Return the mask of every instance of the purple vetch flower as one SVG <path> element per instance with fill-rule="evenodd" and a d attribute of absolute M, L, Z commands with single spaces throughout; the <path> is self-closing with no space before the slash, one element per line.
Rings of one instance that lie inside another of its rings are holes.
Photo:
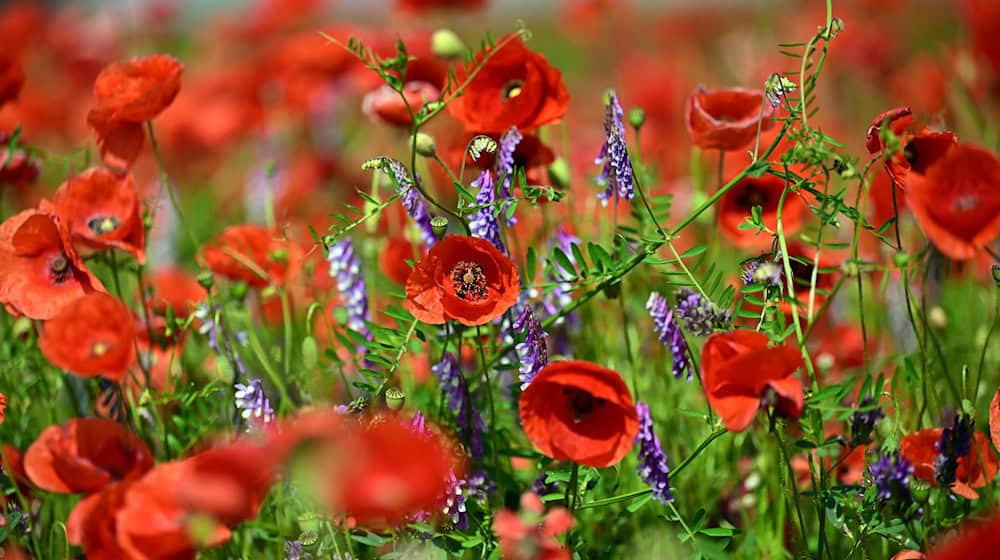
<path fill-rule="evenodd" d="M 884 455 L 874 463 L 869 466 L 868 470 L 875 488 L 877 497 L 881 505 L 892 507 L 897 513 L 901 514 L 909 510 L 914 503 L 914 498 L 909 486 L 910 477 L 914 471 L 914 467 L 907 459 L 895 451 Z"/>
<path fill-rule="evenodd" d="M 274 419 L 274 413 L 269 400 L 264 391 L 263 385 L 260 379 L 251 379 L 246 385 L 238 383 L 234 385 L 235 405 L 241 416 L 247 423 L 247 430 L 259 429 L 272 423 Z"/>
<path fill-rule="evenodd" d="M 467 383 L 460 373 L 458 363 L 453 354 L 445 353 L 441 361 L 430 368 L 438 380 L 445 395 L 449 410 L 455 415 L 460 434 L 469 446 L 471 454 L 475 459 L 481 459 L 483 455 L 483 435 L 486 430 L 486 425 L 471 399 Z"/>
<path fill-rule="evenodd" d="M 702 295 L 687 288 L 683 288 L 677 292 L 677 303 L 676 308 L 677 314 L 684 322 L 689 333 L 698 336 L 707 336 L 718 330 L 729 330 L 733 329 L 730 311 L 719 308 L 713 303 Z"/>
<path fill-rule="evenodd" d="M 516 217 L 507 213 L 513 198 L 513 183 L 515 174 L 514 163 L 514 151 L 523 138 L 515 125 L 500 137 L 494 170 L 497 177 L 501 178 L 500 191 L 500 197 L 506 201 L 503 206 L 503 214 L 506 218 L 506 223 L 508 227 L 513 225 L 517 222 Z"/>
<path fill-rule="evenodd" d="M 486 471 L 480 468 L 473 471 L 466 477 L 466 496 L 477 502 L 485 502 L 496 489 L 495 484 L 487 476 Z"/>
<path fill-rule="evenodd" d="M 959 459 L 968 456 L 971 452 L 975 421 L 971 416 L 963 412 L 956 412 L 951 426 L 943 428 L 940 440 L 935 444 L 935 448 L 939 453 L 935 460 L 934 478 L 936 483 L 943 487 L 949 487 L 955 482 Z"/>
<path fill-rule="evenodd" d="M 461 480 L 456 477 L 454 471 L 449 471 L 449 488 L 446 494 L 443 513 L 449 517 L 454 527 L 460 530 L 467 530 L 469 527 L 468 516 L 466 506 L 467 498 L 463 489 L 466 484 L 466 480 Z"/>
<path fill-rule="evenodd" d="M 368 305 L 367 290 L 361 266 L 361 260 L 353 248 L 350 238 L 346 238 L 328 247 L 329 275 L 336 280 L 337 287 L 347 312 L 347 326 L 353 330 L 371 339 L 371 334 L 366 324 L 370 317 Z"/>
<path fill-rule="evenodd" d="M 548 353 L 546 341 L 547 334 L 543 329 L 531 306 L 526 306 L 512 326 L 512 330 L 521 333 L 524 340 L 515 346 L 515 350 L 520 360 L 519 377 L 522 383 L 521 388 L 526 388 L 537 374 L 548 362 Z"/>
<path fill-rule="evenodd" d="M 634 176 L 633 169 L 627 149 L 623 119 L 624 114 L 614 91 L 609 91 L 606 106 L 606 114 L 604 122 L 605 138 L 601 151 L 595 160 L 595 164 L 604 164 L 601 174 L 597 179 L 597 185 L 606 186 L 606 191 L 597 195 L 605 206 L 613 195 L 630 201 L 634 196 Z"/>
<path fill-rule="evenodd" d="M 302 542 L 298 540 L 291 541 L 285 541 L 284 549 L 286 556 L 286 560 L 310 560 L 313 558 L 312 554 L 304 550 Z"/>
<path fill-rule="evenodd" d="M 858 410 L 853 413 L 850 419 L 850 442 L 851 446 L 865 445 L 871 442 L 871 435 L 874 429 L 876 422 L 884 417 L 882 410 L 875 402 L 871 396 L 867 396 L 858 403 L 858 409 L 870 409 L 868 410 Z"/>
<path fill-rule="evenodd" d="M 548 472 L 541 472 L 532 485 L 532 491 L 540 497 L 550 494 L 560 493 L 557 481 L 547 482 Z"/>
<path fill-rule="evenodd" d="M 669 475 L 669 469 L 666 463 L 666 458 L 659 441 L 653 430 L 653 424 L 648 405 L 637 401 L 636 408 L 639 419 L 639 430 L 635 440 L 639 447 L 639 463 L 637 467 L 640 478 L 651 487 L 654 498 L 660 502 L 665 504 L 673 501 L 674 499 L 670 492 Z"/>
<path fill-rule="evenodd" d="M 477 179 L 472 182 L 471 186 L 479 189 L 476 199 L 476 205 L 478 209 L 470 221 L 471 236 L 482 238 L 490 242 L 506 255 L 507 250 L 501 239 L 499 222 L 494 214 L 495 190 L 494 178 L 489 170 L 483 170 Z"/>
<path fill-rule="evenodd" d="M 403 206 L 416 225 L 425 244 L 429 247 L 435 243 L 438 239 L 431 225 L 432 218 L 427 209 L 427 205 L 416 184 L 420 180 L 419 176 L 412 177 L 402 163 L 394 159 L 386 157 L 380 157 L 363 163 L 363 169 L 371 169 L 377 166 L 393 179 L 397 192 L 401 194 Z"/>
<path fill-rule="evenodd" d="M 654 322 L 654 330 L 663 344 L 669 346 L 672 354 L 672 374 L 679 380 L 687 370 L 687 380 L 691 380 L 694 374 L 688 362 L 687 353 L 687 344 L 679 325 L 674 316 L 674 311 L 668 304 L 666 299 L 656 292 L 652 292 L 647 300 L 646 308 Z"/>

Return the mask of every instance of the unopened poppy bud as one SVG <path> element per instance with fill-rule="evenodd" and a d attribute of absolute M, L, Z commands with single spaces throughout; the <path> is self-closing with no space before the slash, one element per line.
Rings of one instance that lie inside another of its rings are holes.
<path fill-rule="evenodd" d="M 248 291 L 248 287 L 246 283 L 242 282 L 235 282 L 231 288 L 231 293 L 234 299 L 238 300 L 242 300 L 246 296 Z"/>
<path fill-rule="evenodd" d="M 893 263 L 896 268 L 905 268 L 909 260 L 909 256 L 906 252 L 898 251 L 893 256 Z"/>
<path fill-rule="evenodd" d="M 434 234 L 438 239 L 442 238 L 446 234 L 448 226 L 448 219 L 443 216 L 436 216 L 431 219 L 431 227 Z"/>
<path fill-rule="evenodd" d="M 568 164 L 566 160 L 562 158 L 556 158 L 547 168 L 547 172 L 549 180 L 556 188 L 563 189 L 569 188 L 571 180 L 571 172 Z"/>
<path fill-rule="evenodd" d="M 432 34 L 431 39 L 431 50 L 437 56 L 446 59 L 456 58 L 462 55 L 466 50 L 466 46 L 460 37 L 454 32 L 448 29 L 439 29 Z"/>
<path fill-rule="evenodd" d="M 433 137 L 425 133 L 417 132 L 416 136 L 415 147 L 416 153 L 424 157 L 434 157 L 436 152 L 436 146 Z"/>
<path fill-rule="evenodd" d="M 644 110 L 640 107 L 634 107 L 629 110 L 628 117 L 629 122 L 631 126 L 635 129 L 639 129 L 644 123 L 646 119 L 646 114 Z"/>
<path fill-rule="evenodd" d="M 943 308 L 939 306 L 933 306 L 928 313 L 928 322 L 935 330 L 944 330 L 947 326 L 947 315 Z"/>
<path fill-rule="evenodd" d="M 197 280 L 200 285 L 207 290 L 210 290 L 214 284 L 214 276 L 212 272 L 208 270 L 204 270 L 199 272 L 197 276 Z"/>
<path fill-rule="evenodd" d="M 403 407 L 405 400 L 405 394 L 400 388 L 393 387 L 386 390 L 385 397 L 386 406 L 391 410 L 399 410 Z"/>
<path fill-rule="evenodd" d="M 303 339 L 301 348 L 303 360 L 303 366 L 307 369 L 314 369 L 318 362 L 318 350 L 315 338 L 311 336 L 308 336 Z"/>

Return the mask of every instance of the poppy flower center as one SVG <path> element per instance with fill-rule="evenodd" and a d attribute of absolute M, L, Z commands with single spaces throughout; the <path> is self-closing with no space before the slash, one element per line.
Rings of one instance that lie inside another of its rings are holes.
<path fill-rule="evenodd" d="M 501 97 L 504 102 L 518 96 L 523 92 L 524 82 L 523 80 L 516 79 L 508 82 L 504 85 L 501 91 Z"/>
<path fill-rule="evenodd" d="M 975 208 L 978 200 L 978 197 L 972 194 L 967 194 L 957 197 L 953 202 L 952 207 L 955 212 L 965 212 Z"/>
<path fill-rule="evenodd" d="M 766 206 L 769 198 L 768 193 L 760 189 L 755 188 L 751 188 L 746 190 L 740 200 L 741 206 L 745 208 L 751 208 L 755 206 L 761 206 L 762 208 Z"/>
<path fill-rule="evenodd" d="M 99 357 L 105 355 L 109 349 L 109 346 L 102 342 L 95 342 L 91 347 L 91 355 L 95 357 Z"/>
<path fill-rule="evenodd" d="M 451 272 L 451 280 L 454 287 L 456 296 L 464 300 L 473 301 L 480 301 L 486 299 L 488 293 L 486 285 L 487 281 L 482 265 L 473 262 L 465 261 L 460 261 L 454 267 Z"/>
<path fill-rule="evenodd" d="M 90 219 L 87 223 L 88 228 L 97 235 L 101 235 L 111 233 L 119 227 L 120 222 L 116 216 L 98 216 Z"/>
<path fill-rule="evenodd" d="M 61 283 L 67 279 L 71 274 L 70 263 L 64 252 L 60 252 L 49 261 L 49 268 L 55 282 L 57 283 Z"/>
<path fill-rule="evenodd" d="M 574 388 L 564 387 L 563 392 L 568 404 L 574 415 L 574 422 L 577 423 L 581 422 L 589 415 L 596 410 L 604 406 L 607 401 L 599 397 L 595 397 L 591 394 L 585 391 Z"/>

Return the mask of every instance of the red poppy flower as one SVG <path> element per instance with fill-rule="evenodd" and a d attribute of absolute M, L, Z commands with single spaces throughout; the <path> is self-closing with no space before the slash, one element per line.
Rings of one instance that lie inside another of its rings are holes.
<path fill-rule="evenodd" d="M 122 505 L 125 494 L 132 486 L 134 478 L 126 481 L 110 484 L 99 492 L 90 495 L 79 501 L 70 514 L 66 523 L 66 533 L 68 542 L 73 545 L 82 547 L 88 559 L 97 560 L 134 560 L 135 557 L 127 555 L 118 543 L 116 530 L 117 526 L 117 514 Z"/>
<path fill-rule="evenodd" d="M 497 535 L 503 558 L 510 560 L 569 560 L 571 556 L 569 551 L 561 546 L 556 537 L 572 528 L 574 516 L 564 507 L 555 507 L 543 516 L 544 508 L 540 498 L 535 493 L 524 493 L 521 498 L 521 516 L 507 508 L 497 512 L 493 524 L 493 531 Z"/>
<path fill-rule="evenodd" d="M 468 326 L 482 325 L 496 319 L 516 303 L 520 290 L 518 270 L 514 264 L 488 241 L 478 238 L 452 235 L 446 237 L 431 247 L 429 253 L 416 264 L 407 280 L 404 307 L 420 321 L 431 324 L 441 324 L 450 318 Z"/>
<path fill-rule="evenodd" d="M 545 57 L 529 50 L 524 44 L 521 38 L 508 35 L 498 40 L 495 54 L 484 64 L 460 97 L 453 98 L 448 106 L 449 110 L 469 131 L 487 133 L 501 133 L 514 126 L 526 132 L 561 119 L 568 109 L 569 97 L 559 70 L 550 66 Z M 468 78 L 468 70 L 461 65 L 456 70 L 457 80 L 460 84 Z M 477 66 L 483 59 L 483 53 L 478 53 L 476 59 Z"/>
<path fill-rule="evenodd" d="M 982 432 L 974 432 L 974 444 L 968 456 L 959 458 L 956 474 L 956 482 L 950 487 L 953 492 L 968 499 L 975 499 L 980 496 L 974 489 L 987 485 L 995 478 L 998 471 L 998 461 L 989 444 L 989 440 Z M 937 487 L 934 475 L 936 458 L 940 455 L 935 446 L 941 439 L 943 428 L 931 428 L 908 434 L 900 440 L 900 453 L 914 465 L 914 476 Z"/>
<path fill-rule="evenodd" d="M 279 463 L 272 450 L 259 443 L 243 439 L 207 450 L 190 457 L 188 473 L 175 490 L 184 506 L 190 510 L 209 515 L 214 519 L 228 526 L 234 526 L 242 522 L 256 517 L 262 504 L 277 476 Z"/>
<path fill-rule="evenodd" d="M 59 313 L 45 323 L 39 341 L 39 346 L 43 354 L 53 365 L 84 377 L 101 376 L 114 381 L 121 381 L 133 359 L 136 333 L 133 316 L 126 306 L 114 296 L 100 292 L 92 292 L 64 306 Z"/>
<path fill-rule="evenodd" d="M 755 331 L 736 330 L 728 332 L 716 333 L 707 338 L 702 349 L 702 381 L 710 406 L 721 418 L 729 431 L 738 432 L 747 428 L 760 407 L 773 404 L 778 412 L 788 417 L 797 418 L 801 416 L 804 406 L 803 385 L 792 374 L 802 366 L 802 357 L 796 348 L 786 345 L 768 346 L 769 341 L 766 335 Z"/>
<path fill-rule="evenodd" d="M 527 437 L 543 454 L 558 460 L 567 460 L 592 467 L 606 467 L 615 465 L 630 451 L 638 431 L 638 418 L 629 389 L 618 373 L 590 362 L 571 360 L 551 362 L 542 369 L 522 393 L 520 399 L 520 419 Z"/>
<path fill-rule="evenodd" d="M 923 169 L 912 167 L 907 175 L 906 184 L 907 202 L 924 233 L 939 250 L 952 259 L 961 260 L 973 258 L 979 250 L 988 245 L 1000 235 L 1000 189 L 995 188 L 1000 182 L 1000 161 L 988 151 L 973 145 L 955 144 Z"/>
<path fill-rule="evenodd" d="M 195 308 L 198 304 L 205 300 L 207 293 L 205 289 L 193 275 L 181 269 L 169 266 L 156 269 L 151 275 L 148 295 L 146 302 L 152 312 L 159 315 L 166 315 L 169 307 L 176 318 L 186 318 Z"/>
<path fill-rule="evenodd" d="M 68 229 L 60 219 L 49 211 L 28 209 L 8 218 L 0 227 L 0 300 L 10 313 L 35 319 L 46 320 L 57 314 L 63 306 L 89 292 L 105 290 L 99 280 L 88 271 L 73 246 Z"/>
<path fill-rule="evenodd" d="M 899 140 L 899 149 L 886 159 L 884 167 L 895 187 L 903 189 L 908 171 L 912 167 L 922 173 L 928 165 L 951 147 L 957 141 L 954 133 L 947 131 L 934 132 L 915 120 L 909 107 L 900 107 L 884 112 L 874 119 L 867 133 L 866 146 L 870 154 L 880 154 L 886 147 L 881 142 L 881 130 L 887 126 Z M 902 197 L 897 197 L 897 208 L 901 208 Z"/>
<path fill-rule="evenodd" d="M 281 285 L 288 279 L 290 270 L 296 265 L 298 254 L 295 246 L 282 240 L 278 233 L 263 226 L 251 224 L 242 224 L 228 227 L 203 247 L 202 257 L 207 267 L 215 273 L 232 280 L 241 280 L 254 287 L 263 288 L 270 284 Z"/>
<path fill-rule="evenodd" d="M 0 187 L 6 184 L 19 186 L 35 182 L 40 174 L 39 160 L 33 157 L 26 151 L 20 148 L 12 150 L 10 146 L 11 136 L 6 133 L 0 132 Z M 19 145 L 23 148 L 23 140 Z"/>
<path fill-rule="evenodd" d="M 777 231 L 777 220 L 778 204 L 786 184 L 784 180 L 771 174 L 766 174 L 759 177 L 745 177 L 720 198 L 718 212 L 720 229 L 724 236 L 738 247 L 762 249 L 772 246 L 773 237 L 769 235 L 758 235 L 754 229 L 739 229 L 750 215 L 754 206 L 761 206 L 763 223 L 772 231 Z M 783 230 L 786 235 L 793 235 L 801 228 L 802 220 L 806 207 L 797 195 L 791 193 L 785 197 L 782 213 Z"/>
<path fill-rule="evenodd" d="M 66 181 L 55 194 L 53 202 L 57 215 L 67 223 L 74 240 L 87 247 L 100 248 L 117 248 L 131 253 L 141 265 L 145 263 L 144 240 L 145 233 L 137 189 L 130 175 L 118 175 L 104 168 L 92 168 Z"/>
<path fill-rule="evenodd" d="M 966 560 L 976 558 L 986 558 L 990 555 L 994 555 L 996 550 L 1000 549 L 1000 516 L 994 514 L 992 518 L 984 522 L 978 522 L 970 523 L 961 530 L 958 535 L 937 545 L 927 553 L 926 560 Z"/>
<path fill-rule="evenodd" d="M 139 475 L 153 467 L 153 458 L 149 450 L 139 437 L 123 428 L 121 424 L 110 420 L 94 418 L 75 418 L 62 425 L 53 425 L 44 430 L 26 451 L 24 455 L 25 470 L 29 479 L 38 487 L 51 492 L 68 493 L 95 493 L 115 481 Z"/>
<path fill-rule="evenodd" d="M 19 61 L 11 55 L 5 53 L 0 55 L 0 107 L 7 103 L 16 99 L 23 85 L 25 76 L 23 69 Z"/>
<path fill-rule="evenodd" d="M 749 146 L 756 136 L 760 119 L 764 119 L 760 126 L 761 130 L 768 130 L 773 124 L 771 117 L 775 111 L 769 103 L 764 102 L 763 91 L 737 88 L 709 90 L 702 86 L 698 86 L 687 100 L 685 119 L 688 131 L 693 144 L 704 150 L 716 149 L 727 151 L 737 151 Z"/>
<path fill-rule="evenodd" d="M 423 12 L 436 9 L 465 10 L 481 9 L 486 6 L 487 0 L 397 0 L 397 7 L 403 11 L 418 12 Z"/>
<path fill-rule="evenodd" d="M 398 284 L 405 285 L 412 269 L 406 260 L 415 260 L 415 254 L 413 243 L 403 236 L 394 236 L 387 241 L 385 246 L 379 255 L 379 268 L 389 279 Z"/>
<path fill-rule="evenodd" d="M 7 406 L 7 400 L 6 396 L 2 393 L 0 393 L 0 424 L 2 424 L 5 418 L 5 410 Z"/>
<path fill-rule="evenodd" d="M 97 106 L 94 110 L 105 114 L 109 120 L 141 123 L 153 119 L 169 106 L 180 90 L 180 79 L 183 67 L 179 61 L 169 55 L 153 54 L 126 61 L 113 63 L 104 68 L 95 79 L 94 90 Z"/>

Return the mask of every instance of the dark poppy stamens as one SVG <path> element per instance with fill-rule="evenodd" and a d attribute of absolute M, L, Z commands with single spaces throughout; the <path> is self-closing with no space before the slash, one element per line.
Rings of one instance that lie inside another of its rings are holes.
<path fill-rule="evenodd" d="M 455 295 L 464 300 L 475 301 L 480 301 L 486 299 L 488 295 L 487 286 L 486 288 L 487 280 L 482 265 L 473 262 L 465 261 L 460 261 L 454 267 L 451 272 L 451 279 L 455 289 Z"/>
<path fill-rule="evenodd" d="M 574 415 L 574 422 L 578 423 L 582 421 L 596 409 L 604 406 L 607 401 L 601 397 L 596 397 L 585 391 L 574 388 L 564 387 L 563 392 Z"/>
<path fill-rule="evenodd" d="M 504 102 L 520 95 L 523 93 L 524 81 L 515 79 L 508 82 L 504 85 L 501 91 L 501 97 Z"/>
<path fill-rule="evenodd" d="M 761 189 L 753 188 L 748 188 L 742 195 L 739 200 L 741 207 L 746 208 L 751 208 L 755 206 L 765 207 L 767 205 L 769 198 L 767 192 Z"/>
<path fill-rule="evenodd" d="M 71 269 L 69 260 L 63 251 L 49 261 L 49 268 L 55 282 L 60 283 L 66 280 L 71 274 Z"/>
<path fill-rule="evenodd" d="M 96 235 L 104 235 L 114 231 L 120 226 L 120 220 L 114 216 L 96 216 L 87 221 L 87 227 Z"/>

